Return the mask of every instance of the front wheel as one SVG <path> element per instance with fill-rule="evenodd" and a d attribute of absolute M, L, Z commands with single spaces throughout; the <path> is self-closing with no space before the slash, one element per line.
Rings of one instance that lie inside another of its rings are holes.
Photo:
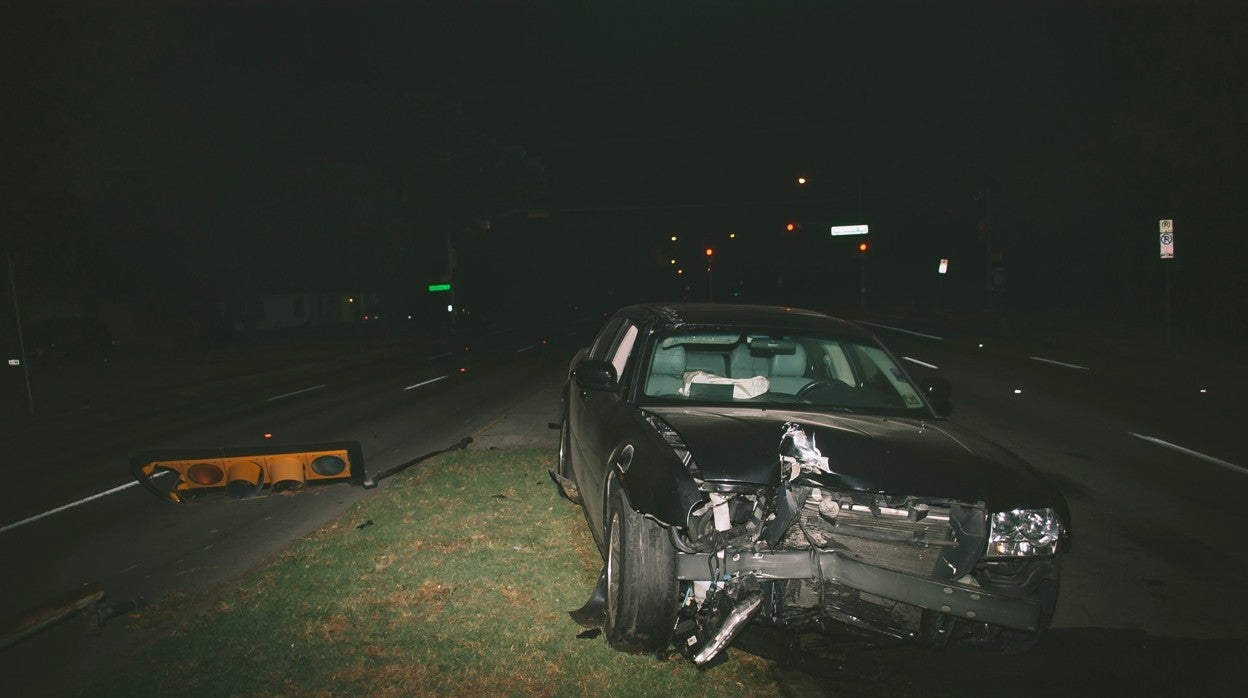
<path fill-rule="evenodd" d="M 623 490 L 617 490 L 611 498 L 606 567 L 607 597 L 604 633 L 609 644 L 617 650 L 632 653 L 656 652 L 665 648 L 670 642 L 678 608 L 679 585 L 676 569 L 676 554 L 663 527 L 630 508 Z"/>

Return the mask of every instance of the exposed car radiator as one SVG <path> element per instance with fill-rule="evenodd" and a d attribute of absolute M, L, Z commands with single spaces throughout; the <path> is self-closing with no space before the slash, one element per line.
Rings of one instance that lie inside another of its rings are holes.
<path fill-rule="evenodd" d="M 864 563 L 922 577 L 952 580 L 958 574 L 945 560 L 957 557 L 958 540 L 950 521 L 949 509 L 925 504 L 901 508 L 862 504 L 832 492 L 821 492 L 817 489 L 804 488 L 807 496 L 799 517 L 799 524 L 791 527 L 782 543 L 783 548 L 808 548 L 812 546 L 834 551 Z"/>

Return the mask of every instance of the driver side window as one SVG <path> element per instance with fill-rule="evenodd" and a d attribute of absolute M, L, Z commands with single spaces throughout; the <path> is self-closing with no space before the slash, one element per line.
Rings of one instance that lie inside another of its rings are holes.
<path fill-rule="evenodd" d="M 618 383 L 623 381 L 625 369 L 628 365 L 628 360 L 636 343 L 639 332 L 638 327 L 623 317 L 617 317 L 609 321 L 599 334 L 591 348 L 588 357 L 596 360 L 609 361 L 615 368 Z"/>
<path fill-rule="evenodd" d="M 629 357 L 635 345 L 638 334 L 638 329 L 635 325 L 627 324 L 624 330 L 623 336 L 620 340 L 610 360 L 616 370 L 617 382 L 623 380 L 624 372 Z"/>
<path fill-rule="evenodd" d="M 608 321 L 595 339 L 588 353 L 588 357 L 597 360 L 608 360 L 614 347 L 621 326 L 626 321 L 621 317 L 615 317 Z"/>

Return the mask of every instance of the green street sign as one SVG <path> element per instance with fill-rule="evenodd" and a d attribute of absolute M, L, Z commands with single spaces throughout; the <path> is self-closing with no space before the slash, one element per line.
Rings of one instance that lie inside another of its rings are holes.
<path fill-rule="evenodd" d="M 432 284 L 428 285 L 428 292 L 446 292 L 451 290 L 451 283 L 444 283 L 442 284 Z"/>

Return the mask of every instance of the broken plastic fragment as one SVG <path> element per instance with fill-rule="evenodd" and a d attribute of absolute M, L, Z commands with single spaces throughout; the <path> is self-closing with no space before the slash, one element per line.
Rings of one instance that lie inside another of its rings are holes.
<path fill-rule="evenodd" d="M 823 456 L 816 445 L 814 435 L 806 432 L 800 424 L 790 422 L 783 425 L 779 451 L 781 471 L 784 478 L 791 481 L 804 473 L 813 472 L 831 473 L 827 458 Z"/>

